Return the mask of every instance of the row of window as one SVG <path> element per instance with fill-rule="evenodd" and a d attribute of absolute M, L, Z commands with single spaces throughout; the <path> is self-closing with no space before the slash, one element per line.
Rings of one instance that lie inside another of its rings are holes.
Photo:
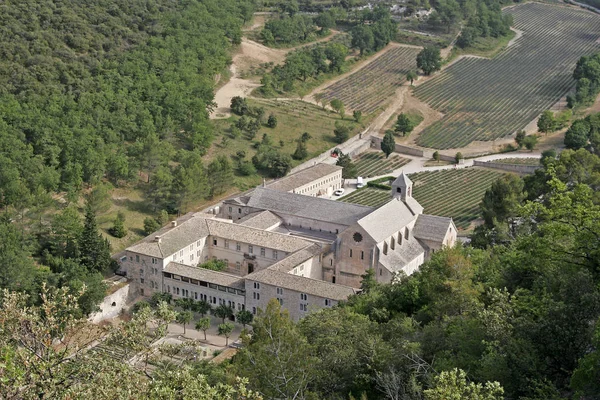
<path fill-rule="evenodd" d="M 273 259 L 278 259 L 278 251 L 273 249 L 271 254 Z M 248 245 L 248 254 L 254 254 L 254 246 L 252 245 Z M 230 245 L 229 240 L 224 240 L 223 246 L 225 249 L 229 249 Z M 266 255 L 266 248 L 262 247 L 260 249 L 260 256 L 265 257 Z M 236 242 L 236 251 L 242 251 L 242 244 L 238 242 Z M 214 246 L 218 246 L 219 241 L 220 240 L 215 238 L 214 240 L 213 238 L 213 244 Z"/>
<path fill-rule="evenodd" d="M 198 280 L 165 272 L 163 272 L 163 277 L 167 278 L 203 287 L 207 287 L 211 289 L 238 295 L 245 296 L 245 290 L 236 289 L 229 287 L 219 285 L 200 280 Z"/>
<path fill-rule="evenodd" d="M 245 305 L 242 303 L 237 303 L 234 301 L 222 299 L 215 296 L 207 296 L 206 294 L 195 292 L 191 292 L 187 289 L 177 287 L 173 286 L 173 294 L 179 296 L 188 298 L 192 298 L 198 301 L 205 301 L 210 304 L 217 305 L 227 305 L 235 310 L 237 304 L 237 309 L 241 310 L 245 309 Z M 171 293 L 171 287 L 167 284 L 167 293 Z"/>
<path fill-rule="evenodd" d="M 324 180 L 316 184 L 314 184 L 306 188 L 300 190 L 295 193 L 302 194 L 315 189 L 333 181 L 339 180 L 342 178 L 338 176 L 335 177 L 331 177 Z M 336 184 L 333 189 L 337 189 L 338 184 L 337 186 Z"/>

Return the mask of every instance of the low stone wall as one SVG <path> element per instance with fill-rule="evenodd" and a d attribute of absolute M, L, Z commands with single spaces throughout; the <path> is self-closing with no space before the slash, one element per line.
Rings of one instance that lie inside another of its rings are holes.
<path fill-rule="evenodd" d="M 446 155 L 439 153 L 438 152 L 440 160 L 443 161 L 455 163 L 456 159 L 456 157 L 454 156 Z M 459 160 L 462 161 L 464 160 Z"/>
<path fill-rule="evenodd" d="M 130 286 L 128 282 L 125 285 L 104 298 L 103 302 L 99 306 L 101 310 L 90 315 L 89 321 L 93 323 L 98 323 L 104 320 L 117 317 L 128 303 L 129 299 L 129 292 Z"/>
<path fill-rule="evenodd" d="M 412 155 L 413 156 L 424 157 L 424 151 L 422 150 L 399 144 L 395 144 L 395 152 L 402 154 Z M 382 138 L 379 137 L 371 136 L 371 148 L 381 149 Z"/>
<path fill-rule="evenodd" d="M 509 164 L 494 162 L 493 161 L 485 162 L 474 160 L 473 163 L 474 166 L 497 169 L 506 171 L 511 172 L 523 174 L 533 174 L 536 170 L 540 168 L 540 166 L 527 165 Z"/>

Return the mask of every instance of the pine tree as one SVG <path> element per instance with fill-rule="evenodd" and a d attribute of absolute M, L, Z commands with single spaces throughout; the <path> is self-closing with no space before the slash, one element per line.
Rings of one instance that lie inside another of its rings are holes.
<path fill-rule="evenodd" d="M 381 149 L 386 155 L 386 159 L 395 149 L 395 140 L 392 131 L 387 131 L 385 135 L 381 144 Z"/>
<path fill-rule="evenodd" d="M 108 242 L 98 231 L 97 223 L 95 214 L 90 206 L 86 204 L 84 227 L 79 242 L 79 247 L 81 255 L 81 264 L 87 267 L 89 271 L 108 272 L 112 264 L 112 260 L 110 256 L 110 246 Z"/>

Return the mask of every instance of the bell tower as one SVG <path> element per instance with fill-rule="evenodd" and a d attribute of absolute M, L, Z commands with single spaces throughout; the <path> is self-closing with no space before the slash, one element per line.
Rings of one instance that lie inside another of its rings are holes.
<path fill-rule="evenodd" d="M 399 198 L 404 201 L 408 198 L 412 198 L 412 190 L 413 182 L 402 172 L 394 181 L 392 184 L 392 192 L 391 194 L 393 199 Z"/>

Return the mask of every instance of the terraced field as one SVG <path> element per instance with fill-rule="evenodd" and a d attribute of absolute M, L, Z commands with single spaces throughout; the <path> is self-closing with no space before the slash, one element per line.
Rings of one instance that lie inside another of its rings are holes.
<path fill-rule="evenodd" d="M 396 154 L 392 154 L 386 160 L 384 153 L 380 152 L 367 152 L 362 154 L 357 159 L 353 160 L 357 167 L 357 175 L 365 178 L 387 174 L 407 164 L 410 160 L 399 156 Z"/>
<path fill-rule="evenodd" d="M 342 101 L 347 109 L 358 110 L 366 114 L 370 114 L 388 102 L 394 94 L 397 88 L 406 82 L 405 76 L 408 71 L 416 69 L 416 57 L 421 49 L 408 47 L 394 47 L 361 69 L 325 89 L 323 97 L 329 101 L 336 98 Z"/>
<path fill-rule="evenodd" d="M 491 187 L 492 183 L 504 175 L 504 173 L 473 167 L 457 170 L 453 169 L 415 173 L 408 176 L 413 182 L 413 196 L 424 208 L 424 213 L 452 217 L 457 227 L 461 229 L 467 229 L 472 221 L 479 217 L 479 205 L 487 189 Z"/>
<path fill-rule="evenodd" d="M 579 9 L 536 3 L 527 3 L 512 8 L 506 11 L 514 16 L 514 28 L 523 31 L 523 35 L 511 46 L 493 59 L 463 58 L 450 66 L 437 76 L 414 89 L 415 96 L 444 114 L 444 118 L 428 127 L 418 136 L 417 143 L 421 146 L 440 149 L 463 147 L 474 141 L 488 141 L 507 136 L 522 128 L 566 94 L 574 85 L 572 73 L 578 59 L 583 55 L 600 51 L 600 44 L 596 42 L 600 36 L 600 16 Z"/>

